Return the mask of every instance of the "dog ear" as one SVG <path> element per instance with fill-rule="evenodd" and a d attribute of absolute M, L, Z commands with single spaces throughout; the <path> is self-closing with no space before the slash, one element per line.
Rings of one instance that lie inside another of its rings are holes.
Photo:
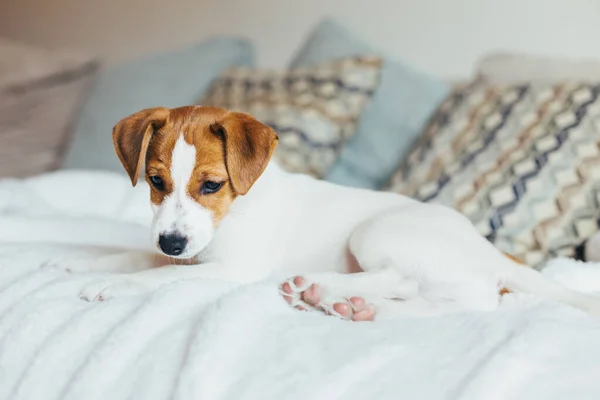
<path fill-rule="evenodd" d="M 137 183 L 141 169 L 144 162 L 150 139 L 153 133 L 165 125 L 169 115 L 169 109 L 162 107 L 145 109 L 127 117 L 118 122 L 113 129 L 113 141 L 116 153 L 129 176 L 134 187 Z"/>
<path fill-rule="evenodd" d="M 235 112 L 229 112 L 221 122 L 215 123 L 210 126 L 211 132 L 224 140 L 225 156 L 225 162 L 230 181 L 234 191 L 240 195 L 245 195 L 263 172 L 267 165 L 277 144 L 278 138 L 273 129 L 257 120 L 248 114 Z"/>

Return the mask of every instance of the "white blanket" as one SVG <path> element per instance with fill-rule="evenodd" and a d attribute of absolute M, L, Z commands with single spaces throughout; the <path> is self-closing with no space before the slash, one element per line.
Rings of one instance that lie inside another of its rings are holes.
<path fill-rule="evenodd" d="M 93 399 L 327 399 L 545 399 L 600 399 L 600 322 L 566 306 L 545 303 L 528 296 L 507 295 L 500 310 L 489 313 L 468 313 L 432 318 L 408 318 L 372 323 L 353 323 L 290 309 L 277 293 L 276 285 L 270 282 L 246 286 L 206 281 L 189 281 L 168 285 L 150 294 L 91 304 L 76 297 L 83 284 L 101 276 L 84 274 L 66 275 L 55 270 L 39 270 L 40 263 L 47 258 L 88 250 L 74 250 L 63 243 L 95 244 L 125 247 L 143 247 L 150 212 L 144 186 L 131 191 L 125 177 L 95 173 L 60 173 L 25 181 L 0 181 L 0 399 L 14 400 Z M 600 266 L 556 259 L 544 272 L 571 286 L 589 291 L 600 290 Z M 51 241 L 60 244 L 39 244 L 34 241 Z"/>

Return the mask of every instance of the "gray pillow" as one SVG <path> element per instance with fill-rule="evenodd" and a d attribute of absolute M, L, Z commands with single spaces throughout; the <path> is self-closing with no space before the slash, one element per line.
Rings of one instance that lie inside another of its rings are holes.
<path fill-rule="evenodd" d="M 449 91 L 447 85 L 414 69 L 409 65 L 391 59 L 383 55 L 384 63 L 381 75 L 381 82 L 370 104 L 364 112 L 359 122 L 358 130 L 342 151 L 338 160 L 326 176 L 326 180 L 345 185 L 366 188 L 378 188 L 386 182 L 430 117 Z M 326 19 L 316 27 L 291 63 L 291 67 L 302 67 L 342 57 L 381 53 L 352 34 L 347 28 L 332 20 Z"/>
<path fill-rule="evenodd" d="M 62 168 L 71 169 L 98 169 L 122 172 L 122 167 L 114 151 L 112 140 L 112 128 L 120 119 L 145 108 L 160 106 L 173 107 L 193 104 L 209 86 L 212 80 L 228 68 L 234 66 L 253 66 L 253 49 L 250 43 L 244 40 L 232 38 L 214 38 L 190 47 L 153 55 L 107 69 L 101 72 L 84 106 L 76 125 L 73 141 Z"/>
<path fill-rule="evenodd" d="M 0 38 L 0 177 L 23 177 L 40 174 L 57 168 L 61 165 L 65 152 L 65 148 L 71 137 L 73 122 L 77 116 L 82 102 L 90 88 L 99 65 L 90 56 L 58 49 L 47 49 L 30 46 Z"/>

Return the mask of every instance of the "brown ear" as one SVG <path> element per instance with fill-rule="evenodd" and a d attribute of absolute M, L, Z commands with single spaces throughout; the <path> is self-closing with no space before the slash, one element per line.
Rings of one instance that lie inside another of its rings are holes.
<path fill-rule="evenodd" d="M 268 126 L 258 121 L 247 113 L 229 112 L 221 122 L 211 125 L 211 131 L 222 138 L 225 144 L 225 163 L 233 190 L 240 195 L 245 195 L 263 172 L 269 161 L 276 146 L 278 138 L 275 132 Z"/>
<path fill-rule="evenodd" d="M 113 141 L 116 152 L 119 158 L 130 178 L 133 186 L 135 186 L 138 180 L 141 168 L 144 162 L 148 146 L 152 133 L 164 126 L 169 115 L 169 109 L 161 107 L 156 108 L 145 109 L 127 117 L 118 122 L 113 129 Z"/>

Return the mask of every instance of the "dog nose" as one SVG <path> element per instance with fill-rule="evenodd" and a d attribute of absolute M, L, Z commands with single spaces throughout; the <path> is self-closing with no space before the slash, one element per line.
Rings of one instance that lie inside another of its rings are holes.
<path fill-rule="evenodd" d="M 176 256 L 182 254 L 186 246 L 187 242 L 187 238 L 178 234 L 167 234 L 165 235 L 160 235 L 159 240 L 159 246 L 163 252 L 167 255 L 171 255 Z"/>

